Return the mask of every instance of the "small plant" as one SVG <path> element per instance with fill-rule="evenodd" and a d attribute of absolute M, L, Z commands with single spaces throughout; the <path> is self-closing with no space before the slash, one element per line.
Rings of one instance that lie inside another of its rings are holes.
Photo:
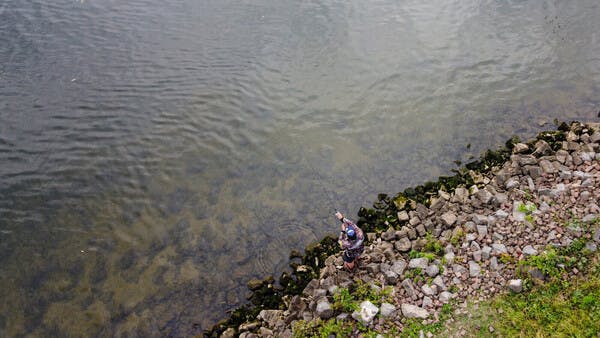
<path fill-rule="evenodd" d="M 461 228 L 459 228 L 452 236 L 450 240 L 450 243 L 454 246 L 456 246 L 461 243 L 466 235 L 463 229 Z"/>
<path fill-rule="evenodd" d="M 430 233 L 428 232 L 425 237 L 426 241 L 425 245 L 424 246 L 424 251 L 432 253 L 438 256 L 443 256 L 444 252 L 444 248 L 441 242 L 437 239 Z"/>
<path fill-rule="evenodd" d="M 340 288 L 333 296 L 334 301 L 333 305 L 333 309 L 337 311 L 348 312 L 352 312 L 358 309 L 358 304 L 355 298 L 348 289 L 344 288 Z"/>

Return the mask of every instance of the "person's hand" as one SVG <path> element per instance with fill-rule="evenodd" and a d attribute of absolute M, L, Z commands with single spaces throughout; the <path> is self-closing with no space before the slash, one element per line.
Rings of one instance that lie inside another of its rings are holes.
<path fill-rule="evenodd" d="M 343 218 L 343 216 L 338 210 L 335 214 L 336 217 L 341 221 Z"/>

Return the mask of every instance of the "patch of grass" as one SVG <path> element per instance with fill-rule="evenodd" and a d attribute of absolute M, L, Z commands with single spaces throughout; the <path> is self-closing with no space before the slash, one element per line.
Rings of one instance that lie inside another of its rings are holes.
<path fill-rule="evenodd" d="M 373 287 L 373 285 L 366 283 L 359 279 L 353 286 L 352 291 L 353 296 L 357 299 L 357 302 L 361 302 L 367 300 L 371 302 L 377 306 L 379 306 L 384 302 L 388 302 L 392 303 L 393 301 L 392 292 L 393 294 L 393 286 L 387 286 L 383 288 Z"/>
<path fill-rule="evenodd" d="M 439 321 L 435 323 L 431 324 L 423 324 L 421 320 L 415 318 L 411 319 L 408 319 L 400 336 L 401 337 L 420 337 L 420 333 L 422 330 L 425 335 L 429 332 L 435 335 L 445 331 L 445 323 L 447 319 L 451 317 L 453 311 L 451 303 L 447 304 L 444 304 L 441 309 L 439 315 Z"/>
<path fill-rule="evenodd" d="M 436 238 L 430 233 L 428 231 L 425 238 L 426 242 L 423 249 L 427 252 L 435 254 L 437 256 L 443 256 L 444 254 L 444 248 L 441 242 L 441 241 Z"/>
<path fill-rule="evenodd" d="M 339 337 L 346 337 L 351 335 L 354 329 L 352 324 L 349 322 L 338 322 L 334 319 L 330 319 L 326 321 L 319 319 L 307 322 L 303 320 L 295 321 L 292 326 L 292 338 L 317 337 L 326 338 L 332 335 Z"/>
<path fill-rule="evenodd" d="M 462 228 L 459 228 L 452 236 L 450 239 L 450 243 L 454 246 L 456 246 L 462 242 L 466 235 L 466 234 Z"/>

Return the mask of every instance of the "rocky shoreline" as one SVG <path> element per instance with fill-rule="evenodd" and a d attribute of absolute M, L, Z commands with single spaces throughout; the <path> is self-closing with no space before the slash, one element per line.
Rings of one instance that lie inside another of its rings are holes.
<path fill-rule="evenodd" d="M 449 310 L 448 304 L 464 304 L 468 301 L 482 301 L 503 292 L 522 292 L 529 281 L 543 281 L 549 274 L 536 267 L 520 263 L 543 254 L 548 247 L 565 248 L 579 241 L 587 252 L 595 252 L 600 239 L 600 123 L 562 123 L 556 131 L 543 132 L 526 144 L 512 138 L 504 148 L 494 152 L 489 151 L 478 161 L 467 164 L 450 177 L 441 177 L 438 182 L 430 182 L 392 197 L 380 195 L 373 209 L 361 209 L 357 223 L 368 233 L 369 241 L 356 272 L 350 274 L 341 268 L 342 260 L 334 238 L 329 237 L 307 249 L 303 256 L 293 252 L 292 274 L 284 273 L 276 284 L 273 278 L 248 284 L 253 291 L 250 304 L 233 312 L 231 317 L 215 326 L 206 336 L 235 337 L 292 337 L 297 330 L 307 330 L 331 318 L 340 323 L 349 323 L 347 335 L 357 336 L 366 329 L 388 337 L 401 333 L 409 320 L 418 320 L 425 324 L 435 324 Z M 564 275 L 575 276 L 580 272 L 577 267 L 562 266 Z M 349 298 L 359 306 L 349 306 Z"/>

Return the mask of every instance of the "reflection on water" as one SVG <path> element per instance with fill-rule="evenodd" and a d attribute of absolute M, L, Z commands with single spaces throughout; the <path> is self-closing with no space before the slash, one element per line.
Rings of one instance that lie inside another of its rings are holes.
<path fill-rule="evenodd" d="M 466 160 L 516 134 L 527 136 L 558 119 L 596 119 L 600 78 L 599 6 L 595 1 L 518 3 L 487 1 L 381 2 L 207 1 L 57 1 L 50 4 L 34 0 L 26 3 L 8 2 L 0 3 L 0 299 L 0 336 L 192 336 L 244 301 L 248 279 L 280 274 L 287 266 L 289 253 L 334 230 L 333 207 L 354 215 L 360 206 L 370 205 L 378 192 L 394 193 L 451 171 L 455 160 Z"/>

